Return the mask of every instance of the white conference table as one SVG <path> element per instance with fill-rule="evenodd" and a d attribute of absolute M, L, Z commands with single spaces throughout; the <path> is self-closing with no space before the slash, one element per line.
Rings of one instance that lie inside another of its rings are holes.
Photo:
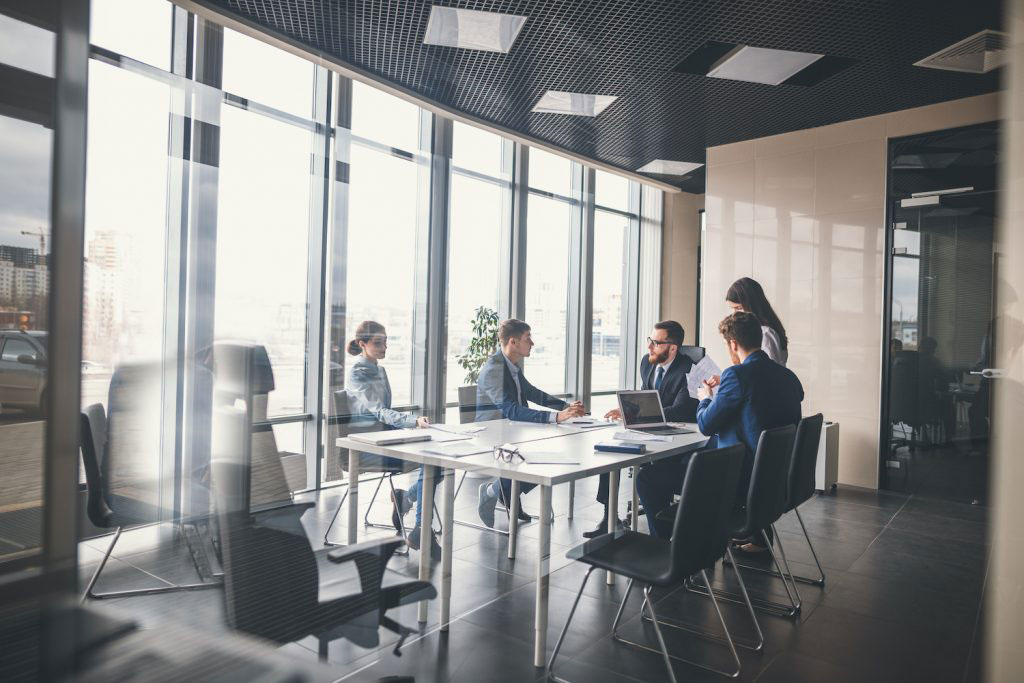
<path fill-rule="evenodd" d="M 421 549 L 429 549 L 434 495 L 434 467 L 443 472 L 442 507 L 442 546 L 440 598 L 440 629 L 448 630 L 450 619 L 453 521 L 454 517 L 455 470 L 465 470 L 488 476 L 508 478 L 512 483 L 509 517 L 508 558 L 515 559 L 518 525 L 517 508 L 520 484 L 535 483 L 540 491 L 538 550 L 535 599 L 535 640 L 534 665 L 542 668 L 546 663 L 550 545 L 550 511 L 553 486 L 605 473 L 610 474 L 609 509 L 617 510 L 620 470 L 700 449 L 708 441 L 692 423 L 684 425 L 694 433 L 670 437 L 672 441 L 648 442 L 646 454 L 634 454 L 595 452 L 593 447 L 598 442 L 612 439 L 613 429 L 609 427 L 585 429 L 562 425 L 490 420 L 461 427 L 486 427 L 469 440 L 448 442 L 469 444 L 486 449 L 485 453 L 459 457 L 425 453 L 426 448 L 446 445 L 435 441 L 379 446 L 343 437 L 336 439 L 336 446 L 349 449 L 348 543 L 356 543 L 359 524 L 358 503 L 359 454 L 369 453 L 430 466 L 424 472 L 421 530 Z M 493 457 L 491 448 L 507 443 L 516 444 L 523 455 L 557 455 L 576 462 L 554 464 L 506 463 Z M 420 551 L 419 579 L 430 580 L 430 552 Z M 426 622 L 428 601 L 421 601 L 418 610 L 419 622 Z M 609 531 L 613 531 L 617 515 L 609 515 Z M 437 431 L 438 438 L 449 437 Z"/>

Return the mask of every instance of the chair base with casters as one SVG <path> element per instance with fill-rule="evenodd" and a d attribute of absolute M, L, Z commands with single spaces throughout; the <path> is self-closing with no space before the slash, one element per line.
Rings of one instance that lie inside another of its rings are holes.
<path fill-rule="evenodd" d="M 113 550 L 123 531 L 123 527 L 119 526 L 99 565 L 93 574 L 81 598 L 82 604 L 88 599 L 107 599 L 176 592 L 201 590 L 221 587 L 223 584 L 222 580 L 189 584 L 172 584 L 150 588 L 97 593 L 93 590 Z"/>
<path fill-rule="evenodd" d="M 814 578 L 795 575 L 791 577 L 795 581 L 810 585 L 821 587 L 825 587 L 826 576 L 798 509 L 793 508 L 801 527 L 809 548 L 817 566 L 819 574 L 819 578 Z M 740 563 L 738 566 L 743 569 L 773 576 L 777 578 L 784 578 L 777 570 Z"/>

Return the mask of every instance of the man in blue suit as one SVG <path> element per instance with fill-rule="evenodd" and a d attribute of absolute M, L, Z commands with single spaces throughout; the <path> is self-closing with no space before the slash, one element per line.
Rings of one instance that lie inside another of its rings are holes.
<path fill-rule="evenodd" d="M 500 324 L 498 332 L 500 350 L 491 356 L 481 369 L 478 384 L 476 421 L 506 418 L 510 420 L 543 423 L 558 423 L 583 414 L 583 405 L 578 401 L 569 404 L 538 389 L 527 381 L 522 370 L 522 360 L 529 356 L 533 345 L 530 326 L 518 319 L 508 319 Z M 507 479 L 496 479 L 480 485 L 478 509 L 481 519 L 488 527 L 493 527 L 495 506 L 499 499 L 507 503 L 511 496 L 511 481 Z M 528 407 L 529 401 L 554 410 L 539 410 Z M 521 492 L 526 493 L 534 488 L 535 484 L 521 484 Z M 523 522 L 531 520 L 518 505 L 519 517 Z"/>
<path fill-rule="evenodd" d="M 801 418 L 802 385 L 794 373 L 771 360 L 761 349 L 762 330 L 758 318 L 749 312 L 737 312 L 724 319 L 719 326 L 733 364 L 724 370 L 716 388 L 706 384 L 698 392 L 697 424 L 702 434 L 717 437 L 718 446 L 722 447 L 742 443 L 745 448 L 745 464 L 739 487 L 740 500 L 745 500 L 757 444 L 762 431 L 789 424 L 797 425 Z M 681 487 L 687 460 L 677 471 L 671 472 L 652 466 L 642 469 L 637 482 L 637 488 L 646 510 L 652 533 L 667 539 L 671 532 L 671 522 L 656 519 L 658 512 L 671 504 L 672 496 Z"/>

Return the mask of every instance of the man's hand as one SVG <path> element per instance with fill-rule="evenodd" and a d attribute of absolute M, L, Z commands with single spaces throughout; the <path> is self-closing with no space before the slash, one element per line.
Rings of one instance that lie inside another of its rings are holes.
<path fill-rule="evenodd" d="M 698 400 L 702 401 L 706 399 L 711 399 L 713 396 L 713 388 L 708 380 L 704 380 L 698 390 Z"/>
<path fill-rule="evenodd" d="M 557 422 L 561 423 L 566 420 L 576 417 L 582 416 L 584 413 L 584 409 L 582 403 L 578 401 L 575 401 L 563 410 L 557 413 Z"/>
<path fill-rule="evenodd" d="M 430 421 L 425 417 L 418 417 L 416 420 L 416 426 L 419 428 L 426 428 L 430 426 Z"/>
<path fill-rule="evenodd" d="M 604 414 L 604 419 L 608 420 L 612 420 L 619 421 L 622 419 L 620 409 L 613 409 Z"/>
<path fill-rule="evenodd" d="M 712 389 L 720 384 L 721 379 L 719 375 L 714 375 L 706 381 L 707 385 Z"/>

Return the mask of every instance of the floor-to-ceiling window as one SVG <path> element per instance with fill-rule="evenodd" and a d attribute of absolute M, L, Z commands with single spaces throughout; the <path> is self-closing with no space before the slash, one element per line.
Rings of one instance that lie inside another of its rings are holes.
<path fill-rule="evenodd" d="M 568 342 L 570 262 L 572 232 L 582 219 L 580 192 L 582 185 L 582 167 L 566 158 L 532 148 L 529 155 L 529 195 L 527 209 L 527 245 L 525 295 L 525 319 L 532 327 L 532 336 L 536 344 L 527 365 L 531 382 L 548 393 L 565 393 L 569 391 L 567 384 L 567 362 L 571 355 Z"/>
<path fill-rule="evenodd" d="M 501 283 L 507 276 L 508 264 L 502 262 L 502 240 L 508 238 L 511 221 L 511 165 L 512 143 L 493 133 L 456 122 L 453 127 L 449 214 L 449 244 L 447 321 L 446 400 L 450 403 L 458 400 L 458 387 L 468 384 L 468 372 L 459 362 L 459 357 L 466 353 L 473 335 L 473 321 L 481 307 L 498 313 Z"/>

